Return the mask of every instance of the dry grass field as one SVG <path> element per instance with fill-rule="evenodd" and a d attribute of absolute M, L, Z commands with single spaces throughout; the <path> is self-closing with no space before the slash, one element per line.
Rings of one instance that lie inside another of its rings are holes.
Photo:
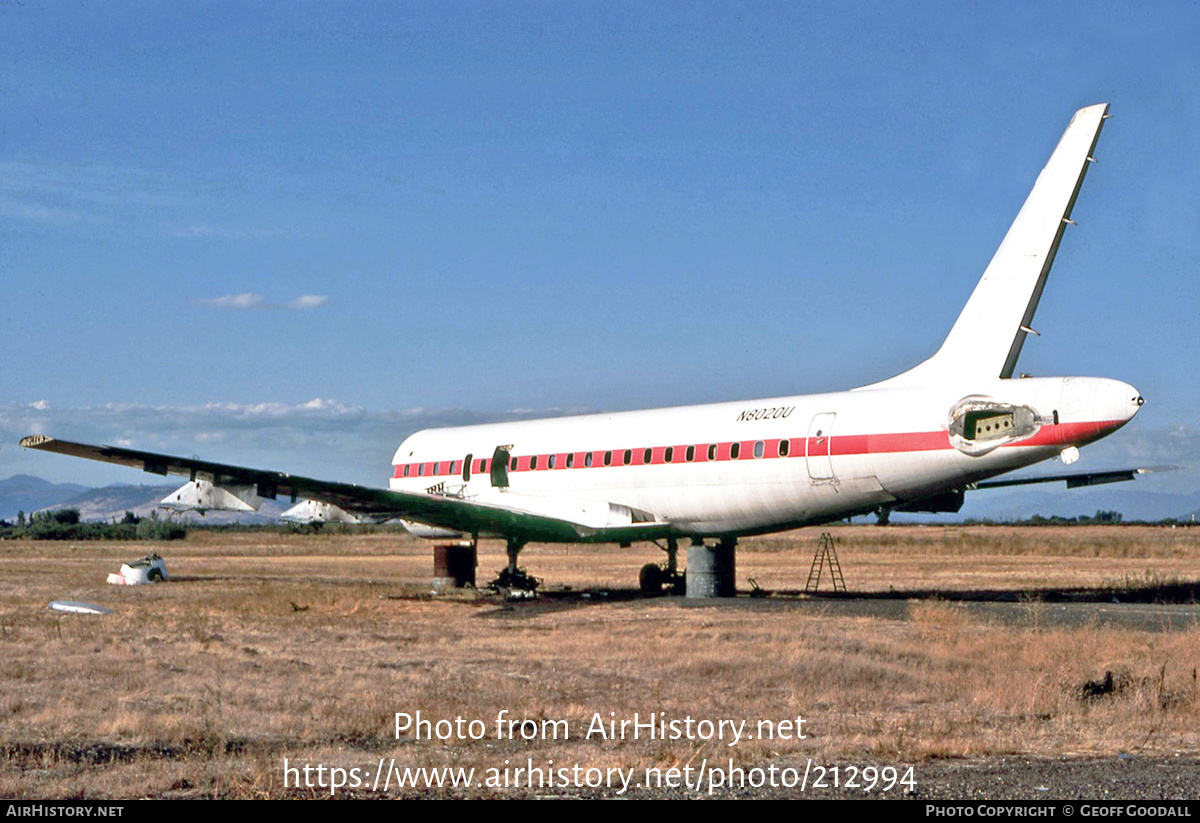
<path fill-rule="evenodd" d="M 750 599 L 748 577 L 769 591 L 802 590 L 819 529 L 743 541 L 738 549 L 738 600 L 640 599 L 634 591 L 639 566 L 662 558 L 656 547 L 529 546 L 521 561 L 554 595 L 516 604 L 479 592 L 431 596 L 432 544 L 393 534 L 194 534 L 172 544 L 0 542 L 0 795 L 8 797 L 237 797 L 328 796 L 328 789 L 285 786 L 284 764 L 363 769 L 367 785 L 342 789 L 340 795 L 370 796 L 377 766 L 502 768 L 525 764 L 608 769 L 676 768 L 733 760 L 736 765 L 827 763 L 914 766 L 917 781 L 930 759 L 1016 755 L 1200 755 L 1200 606 L 1182 626 L 1131 629 L 1097 620 L 1070 626 L 1047 621 L 1038 601 L 1054 590 L 1089 588 L 1119 597 L 1122 590 L 1199 582 L 1200 530 L 1129 527 L 1030 528 L 1024 527 L 837 527 L 838 548 L 850 590 L 904 603 L 901 619 L 833 613 L 833 599 L 789 595 Z M 702 740 L 584 739 L 592 718 L 643 719 L 652 712 L 670 718 L 776 722 L 803 716 L 805 739 Z M 173 580 L 156 586 L 116 587 L 104 584 L 105 574 L 152 548 L 165 554 Z M 420 740 L 394 732 L 395 713 L 433 720 L 481 720 L 482 739 Z M 504 711 L 514 720 L 566 721 L 569 739 L 497 740 L 495 720 Z M 1028 619 L 995 621 L 970 608 L 958 595 L 1009 592 Z M 387 796 L 496 796 L 574 793 L 496 788 L 398 790 L 391 785 Z M 55 599 L 83 600 L 115 609 L 107 616 L 68 615 L 46 608 Z M 486 583 L 504 563 L 501 543 L 481 544 L 479 580 Z M 1087 698 L 1084 684 L 1100 686 L 1109 671 L 1111 692 Z M 942 600 L 905 592 L 945 592 Z"/>

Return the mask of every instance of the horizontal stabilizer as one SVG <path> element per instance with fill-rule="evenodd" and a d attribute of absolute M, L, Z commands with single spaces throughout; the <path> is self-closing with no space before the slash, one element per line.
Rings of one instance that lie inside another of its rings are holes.
<path fill-rule="evenodd" d="M 968 489 L 984 489 L 1065 481 L 1067 488 L 1073 488 L 1134 480 L 1139 475 L 1162 471 L 1173 470 L 1179 468 L 1174 466 L 1151 467 L 1080 473 L 1070 473 L 1032 477 L 982 481 L 971 485 Z"/>

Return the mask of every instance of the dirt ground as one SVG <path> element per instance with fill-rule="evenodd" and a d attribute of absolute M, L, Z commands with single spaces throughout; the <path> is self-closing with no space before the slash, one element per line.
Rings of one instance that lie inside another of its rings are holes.
<path fill-rule="evenodd" d="M 397 534 L 194 533 L 177 544 L 0 542 L 0 795 L 7 797 L 226 797 L 805 796 L 932 798 L 1197 797 L 1200 793 L 1200 607 L 1199 530 L 1146 528 L 844 527 L 833 529 L 849 592 L 803 593 L 819 529 L 748 540 L 737 549 L 738 598 L 715 602 L 641 597 L 635 589 L 639 567 L 663 558 L 657 547 L 530 546 L 521 563 L 543 581 L 543 596 L 515 603 L 486 592 L 431 593 L 432 545 Z M 150 548 L 165 555 L 172 580 L 146 587 L 108 587 L 104 576 Z M 67 615 L 46 608 L 58 599 L 89 601 L 114 610 L 106 616 Z M 504 565 L 502 545 L 483 543 L 477 579 L 484 584 Z"/>

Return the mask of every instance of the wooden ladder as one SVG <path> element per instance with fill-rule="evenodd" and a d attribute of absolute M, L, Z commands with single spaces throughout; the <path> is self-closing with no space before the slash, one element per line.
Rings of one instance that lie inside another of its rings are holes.
<path fill-rule="evenodd" d="M 835 542 L 830 533 L 822 533 L 814 556 L 805 588 L 805 592 L 811 593 L 819 589 L 820 581 L 823 567 L 828 564 L 835 593 L 848 591 L 846 585 L 836 551 Z"/>

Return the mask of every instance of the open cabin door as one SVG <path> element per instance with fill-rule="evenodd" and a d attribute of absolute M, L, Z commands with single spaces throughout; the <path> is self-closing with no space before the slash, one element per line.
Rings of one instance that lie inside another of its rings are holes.
<path fill-rule="evenodd" d="M 497 446 L 494 452 L 490 469 L 490 481 L 492 486 L 498 488 L 505 488 L 509 486 L 508 472 L 510 457 L 511 446 Z"/>

